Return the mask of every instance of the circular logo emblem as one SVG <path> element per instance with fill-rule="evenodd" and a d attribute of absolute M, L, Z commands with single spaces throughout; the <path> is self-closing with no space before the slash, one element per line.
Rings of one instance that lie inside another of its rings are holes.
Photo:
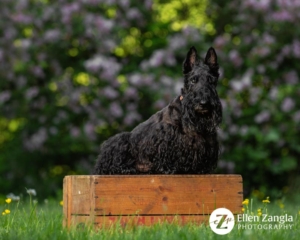
<path fill-rule="evenodd" d="M 209 219 L 209 223 L 212 230 L 214 232 L 217 234 L 222 235 L 228 234 L 233 228 L 234 226 L 234 216 L 231 211 L 225 208 L 218 208 L 212 212 Z"/>

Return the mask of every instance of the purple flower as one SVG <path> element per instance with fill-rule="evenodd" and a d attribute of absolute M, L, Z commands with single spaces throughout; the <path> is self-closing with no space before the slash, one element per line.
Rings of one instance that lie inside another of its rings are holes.
<path fill-rule="evenodd" d="M 275 38 L 269 34 L 268 33 L 264 33 L 266 34 L 263 34 L 262 39 L 264 44 L 270 45 L 271 44 L 275 43 Z"/>
<path fill-rule="evenodd" d="M 173 51 L 184 48 L 186 45 L 186 39 L 180 35 L 176 35 L 172 37 L 168 40 L 169 44 L 169 48 L 172 52 Z"/>
<path fill-rule="evenodd" d="M 292 70 L 290 71 L 285 74 L 284 73 L 284 78 L 287 83 L 293 85 L 297 84 L 299 81 L 298 75 L 296 71 L 294 70 Z"/>
<path fill-rule="evenodd" d="M 269 92 L 269 98 L 272 100 L 276 100 L 278 96 L 278 92 L 279 92 L 277 87 L 272 87 L 270 91 Z"/>
<path fill-rule="evenodd" d="M 11 92 L 7 91 L 2 91 L 4 92 L 0 92 L 0 104 L 1 104 L 7 101 L 11 98 Z"/>
<path fill-rule="evenodd" d="M 98 16 L 94 19 L 94 23 L 98 31 L 102 33 L 103 34 L 105 32 L 109 32 L 114 25 L 114 24 L 112 20 L 105 19 L 99 16 Z"/>
<path fill-rule="evenodd" d="M 86 61 L 85 64 L 86 69 L 90 71 L 95 73 L 101 69 L 105 64 L 105 57 L 101 56 L 98 55 L 93 58 Z"/>
<path fill-rule="evenodd" d="M 143 84 L 143 76 L 139 73 L 135 73 L 128 76 L 128 82 L 132 84 L 134 86 L 142 86 Z"/>
<path fill-rule="evenodd" d="M 261 94 L 262 90 L 261 88 L 253 87 L 249 89 L 250 91 L 250 98 L 249 102 L 253 105 L 256 104 Z"/>
<path fill-rule="evenodd" d="M 91 122 L 87 122 L 87 124 L 86 122 L 83 128 L 85 134 L 87 138 L 91 140 L 95 140 L 96 136 L 96 134 L 94 129 L 95 127 Z"/>
<path fill-rule="evenodd" d="M 268 56 L 271 52 L 270 48 L 266 46 L 260 46 L 258 47 L 254 47 L 251 52 L 251 55 L 255 56 L 264 57 Z"/>
<path fill-rule="evenodd" d="M 167 66 L 175 66 L 176 64 L 176 60 L 173 54 L 173 52 L 168 51 L 166 54 L 165 58 L 165 62 Z"/>
<path fill-rule="evenodd" d="M 260 64 L 261 65 L 258 65 L 256 69 L 257 69 L 258 73 L 262 74 L 265 73 L 266 69 L 264 65 Z"/>
<path fill-rule="evenodd" d="M 219 37 L 215 38 L 214 42 L 214 46 L 217 48 L 223 48 L 225 45 L 226 44 L 228 43 L 228 37 L 223 35 L 221 36 L 217 36 Z"/>
<path fill-rule="evenodd" d="M 121 65 L 117 63 L 115 59 L 102 56 L 103 55 L 96 55 L 91 59 L 87 60 L 84 65 L 87 70 L 93 73 L 97 73 L 97 72 L 101 71 L 101 76 L 103 79 L 110 80 L 114 78 L 117 74 L 119 71 L 121 67 Z"/>
<path fill-rule="evenodd" d="M 59 40 L 61 36 L 61 34 L 60 30 L 56 29 L 49 29 L 51 30 L 47 30 L 44 34 L 44 38 L 46 42 L 54 42 Z"/>
<path fill-rule="evenodd" d="M 32 17 L 24 14 L 22 13 L 18 13 L 13 15 L 12 14 L 11 19 L 17 23 L 25 24 L 29 24 L 32 23 Z"/>
<path fill-rule="evenodd" d="M 240 134 L 243 136 L 247 134 L 249 129 L 249 127 L 244 125 L 240 127 Z"/>
<path fill-rule="evenodd" d="M 165 54 L 165 50 L 156 50 L 153 54 L 149 61 L 149 65 L 152 67 L 157 67 L 163 64 L 164 57 L 166 53 Z"/>
<path fill-rule="evenodd" d="M 229 58 L 236 67 L 239 67 L 243 62 L 243 61 L 238 52 L 239 51 L 233 50 L 232 49 L 229 53 Z"/>
<path fill-rule="evenodd" d="M 145 5 L 146 9 L 152 10 L 151 9 L 153 4 L 153 0 L 145 0 Z M 122 0 L 122 2 L 123 2 L 123 1 Z"/>
<path fill-rule="evenodd" d="M 70 24 L 71 19 L 71 15 L 75 12 L 78 12 L 80 9 L 80 4 L 78 2 L 74 2 L 69 4 L 64 5 L 61 9 L 62 17 L 62 22 L 65 24 Z"/>
<path fill-rule="evenodd" d="M 154 103 L 154 107 L 159 110 L 163 108 L 167 105 L 165 101 L 162 99 L 159 100 Z"/>
<path fill-rule="evenodd" d="M 41 148 L 47 139 L 48 137 L 47 132 L 45 128 L 40 128 L 37 132 L 32 135 L 31 136 L 29 139 L 24 139 L 23 143 L 25 148 L 31 151 L 37 150 Z"/>
<path fill-rule="evenodd" d="M 34 75 L 35 76 L 40 78 L 44 78 L 45 76 L 44 72 L 40 66 L 33 66 L 31 70 Z"/>
<path fill-rule="evenodd" d="M 63 6 L 61 10 L 63 15 L 69 15 L 80 10 L 80 6 L 78 2 L 75 2 L 68 4 L 64 6 Z"/>
<path fill-rule="evenodd" d="M 232 80 L 230 81 L 230 85 L 235 91 L 239 92 L 251 86 L 251 82 L 253 73 L 253 71 L 252 69 L 248 69 L 246 73 L 244 74 L 240 80 Z"/>
<path fill-rule="evenodd" d="M 38 88 L 34 86 L 34 87 L 29 88 L 26 92 L 25 94 L 25 98 L 29 100 L 30 100 L 38 95 L 39 91 L 39 90 Z"/>
<path fill-rule="evenodd" d="M 132 8 L 128 10 L 126 16 L 127 14 L 127 18 L 131 20 L 141 20 L 142 16 L 142 15 L 138 9 L 136 8 Z"/>
<path fill-rule="evenodd" d="M 243 1 L 243 3 L 245 8 L 249 8 L 249 7 L 254 9 L 255 10 L 260 11 L 264 11 L 268 10 L 270 6 L 271 0 L 247 0 Z"/>
<path fill-rule="evenodd" d="M 120 105 L 118 104 L 120 103 L 114 102 L 112 103 L 111 103 L 109 107 L 109 111 L 112 116 L 116 118 L 121 117 L 123 115 L 123 111 Z"/>
<path fill-rule="evenodd" d="M 300 58 L 300 41 L 298 40 L 294 40 L 292 47 L 292 51 L 294 55 L 296 58 Z"/>
<path fill-rule="evenodd" d="M 238 126 L 234 124 L 233 124 L 229 127 L 228 132 L 233 135 L 237 133 L 238 133 Z"/>
<path fill-rule="evenodd" d="M 168 87 L 172 86 L 174 80 L 172 78 L 165 75 L 164 75 L 160 78 L 160 82 L 164 85 Z"/>
<path fill-rule="evenodd" d="M 123 121 L 123 123 L 127 126 L 131 126 L 135 123 L 140 121 L 141 120 L 141 116 L 136 112 L 135 111 L 132 111 L 128 112 Z"/>
<path fill-rule="evenodd" d="M 76 127 L 75 128 L 74 126 L 70 128 L 70 135 L 75 138 L 78 137 L 79 137 L 80 133 L 80 129 Z"/>
<path fill-rule="evenodd" d="M 299 111 L 295 112 L 295 114 L 293 116 L 293 120 L 295 123 L 299 123 L 300 121 L 300 111 Z"/>
<path fill-rule="evenodd" d="M 5 30 L 7 31 L 4 31 L 4 39 L 9 41 L 10 40 L 15 39 L 18 33 L 16 29 L 12 27 L 10 27 Z"/>
<path fill-rule="evenodd" d="M 119 94 L 116 90 L 109 86 L 105 87 L 102 91 L 103 96 L 107 97 L 109 99 L 114 99 L 118 97 L 119 95 Z"/>
<path fill-rule="evenodd" d="M 293 17 L 291 13 L 290 15 L 290 12 L 284 9 L 277 12 L 274 12 L 272 16 L 273 20 L 279 22 L 283 22 L 287 21 L 292 22 L 294 18 Z"/>
<path fill-rule="evenodd" d="M 270 115 L 269 111 L 265 111 L 267 110 L 263 111 L 257 115 L 255 116 L 254 121 L 257 123 L 261 123 L 266 122 L 270 119 Z"/>
<path fill-rule="evenodd" d="M 284 99 L 281 105 L 281 109 L 283 112 L 287 112 L 291 111 L 294 107 L 295 105 L 295 103 L 293 99 L 289 97 L 288 97 Z"/>
<path fill-rule="evenodd" d="M 20 40 L 20 47 L 24 49 L 28 49 L 32 44 L 32 43 L 30 39 L 24 39 Z"/>
<path fill-rule="evenodd" d="M 130 1 L 128 0 L 123 0 L 118 3 L 119 4 L 121 4 L 119 5 L 126 9 L 130 7 Z"/>
<path fill-rule="evenodd" d="M 132 87 L 127 87 L 124 94 L 126 98 L 135 99 L 139 98 L 138 97 L 138 93 L 136 89 Z"/>

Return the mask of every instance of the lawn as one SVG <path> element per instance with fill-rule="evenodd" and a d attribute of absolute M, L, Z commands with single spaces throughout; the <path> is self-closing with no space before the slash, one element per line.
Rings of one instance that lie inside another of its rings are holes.
<path fill-rule="evenodd" d="M 229 234 L 221 236 L 216 234 L 206 225 L 200 225 L 190 224 L 183 226 L 176 224 L 157 224 L 151 227 L 139 226 L 127 228 L 125 227 L 115 226 L 105 229 L 80 228 L 68 229 L 63 228 L 62 223 L 62 203 L 58 200 L 50 200 L 37 203 L 32 196 L 22 198 L 18 201 L 14 201 L 7 198 L 3 200 L 0 209 L 2 213 L 0 216 L 0 239 L 7 240 L 13 239 L 32 240 L 39 239 L 43 240 L 48 239 L 60 239 L 64 240 L 71 239 L 145 239 L 173 239 L 252 239 L 267 239 L 269 240 L 276 239 L 280 240 L 285 239 L 299 239 L 300 233 L 300 194 L 289 199 L 274 200 L 266 198 L 264 202 L 255 198 L 251 198 L 243 202 L 244 206 L 244 213 L 250 216 L 260 217 L 260 221 L 253 222 L 249 225 L 236 221 L 235 226 Z M 292 216 L 292 222 L 286 222 L 282 225 L 273 219 L 275 222 L 264 224 L 261 220 L 264 213 L 268 216 Z M 270 223 L 273 227 L 276 225 L 275 229 L 264 229 L 264 225 L 269 228 Z M 286 227 L 289 223 L 291 227 Z"/>

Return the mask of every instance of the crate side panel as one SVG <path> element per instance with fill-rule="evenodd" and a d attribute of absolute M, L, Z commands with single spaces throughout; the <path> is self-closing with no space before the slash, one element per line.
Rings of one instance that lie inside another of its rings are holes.
<path fill-rule="evenodd" d="M 120 176 L 109 177 L 103 176 L 95 177 L 95 196 L 97 196 L 95 207 L 96 215 L 119 215 L 138 214 L 142 215 L 153 214 L 209 214 L 216 208 L 225 207 L 229 209 L 233 212 L 240 212 L 242 199 L 242 181 L 240 175 L 210 175 L 210 177 L 199 175 L 182 175 L 178 176 L 162 175 L 151 175 L 142 177 Z"/>

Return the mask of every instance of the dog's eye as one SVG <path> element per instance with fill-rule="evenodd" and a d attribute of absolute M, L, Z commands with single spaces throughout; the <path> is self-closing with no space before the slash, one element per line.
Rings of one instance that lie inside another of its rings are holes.
<path fill-rule="evenodd" d="M 197 78 L 192 78 L 191 81 L 193 84 L 197 82 Z"/>

